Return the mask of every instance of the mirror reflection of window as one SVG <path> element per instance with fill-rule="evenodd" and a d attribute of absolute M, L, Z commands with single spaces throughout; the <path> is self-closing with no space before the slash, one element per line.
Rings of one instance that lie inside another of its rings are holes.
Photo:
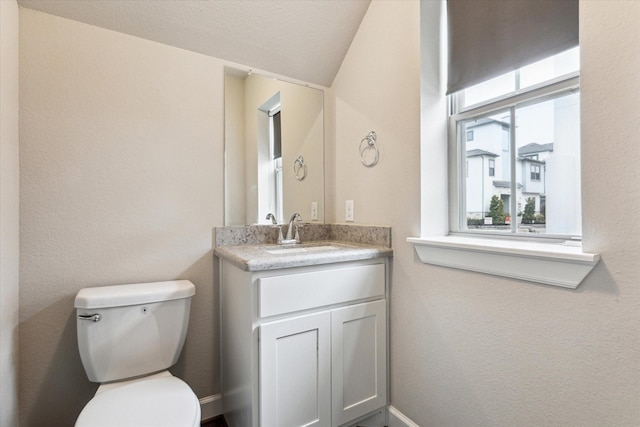
<path fill-rule="evenodd" d="M 271 169 L 273 172 L 272 181 L 274 185 L 274 189 L 273 193 L 274 197 L 273 203 L 275 212 L 276 219 L 281 223 L 283 222 L 283 186 L 282 163 L 281 118 L 280 104 L 269 112 L 270 120 L 270 149 L 272 165 Z"/>
<path fill-rule="evenodd" d="M 257 146 L 256 169 L 257 167 L 256 184 L 258 200 L 258 221 L 265 221 L 267 213 L 273 213 L 278 222 L 282 222 L 282 185 L 278 185 L 278 181 L 282 182 L 282 154 L 280 109 L 281 103 L 280 92 L 268 89 L 258 95 L 258 100 L 268 97 L 257 109 L 257 117 L 255 135 L 255 142 Z"/>

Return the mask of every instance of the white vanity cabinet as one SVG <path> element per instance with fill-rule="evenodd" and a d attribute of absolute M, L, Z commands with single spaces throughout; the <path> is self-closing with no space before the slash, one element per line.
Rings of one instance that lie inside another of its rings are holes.
<path fill-rule="evenodd" d="M 326 427 L 331 426 L 331 359 L 330 312 L 322 312 L 264 324 L 260 328 L 260 344 L 259 348 L 260 426 L 275 426 L 280 425 Z"/>
<path fill-rule="evenodd" d="M 385 407 L 387 402 L 387 257 L 360 261 L 252 272 L 244 271 L 223 259 L 221 266 L 222 358 L 223 407 L 230 427 L 247 427 L 348 426 L 365 416 Z"/>

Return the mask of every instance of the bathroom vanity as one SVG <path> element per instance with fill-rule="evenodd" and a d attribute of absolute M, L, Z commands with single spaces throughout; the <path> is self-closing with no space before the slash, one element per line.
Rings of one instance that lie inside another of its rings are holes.
<path fill-rule="evenodd" d="M 222 375 L 224 413 L 230 427 L 335 426 L 350 426 L 372 416 L 383 422 L 383 411 L 387 404 L 387 291 L 391 248 L 345 242 L 327 241 L 287 247 L 272 245 L 248 245 L 218 246 L 215 251 L 220 263 L 221 291 Z"/>

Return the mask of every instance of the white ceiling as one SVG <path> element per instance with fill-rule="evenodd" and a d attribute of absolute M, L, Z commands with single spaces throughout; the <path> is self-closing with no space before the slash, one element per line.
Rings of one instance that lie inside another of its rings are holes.
<path fill-rule="evenodd" d="M 19 6 L 32 9 L 166 44 L 327 87 L 331 85 L 371 0 L 18 0 Z"/>

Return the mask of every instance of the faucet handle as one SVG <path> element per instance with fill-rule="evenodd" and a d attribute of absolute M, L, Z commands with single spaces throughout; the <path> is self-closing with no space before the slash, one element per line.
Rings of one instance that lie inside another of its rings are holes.
<path fill-rule="evenodd" d="M 300 225 L 296 224 L 295 227 L 295 236 L 294 238 L 297 244 L 301 243 L 301 241 L 299 233 L 299 227 L 301 227 Z"/>

